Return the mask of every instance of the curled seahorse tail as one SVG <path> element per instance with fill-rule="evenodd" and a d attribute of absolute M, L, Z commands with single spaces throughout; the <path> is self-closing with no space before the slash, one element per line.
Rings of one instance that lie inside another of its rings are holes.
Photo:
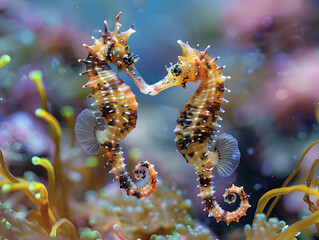
<path fill-rule="evenodd" d="M 236 193 L 239 196 L 241 201 L 239 206 L 236 211 L 229 212 L 227 211 L 224 216 L 224 221 L 228 224 L 233 221 L 237 221 L 238 222 L 241 217 L 246 215 L 246 213 L 247 209 L 252 206 L 248 203 L 249 196 L 245 192 L 243 188 L 244 187 L 238 187 L 233 184 L 231 188 L 226 189 L 224 196 L 224 200 L 229 203 L 232 203 L 236 201 Z"/>
<path fill-rule="evenodd" d="M 141 187 L 137 189 L 133 189 L 131 190 L 129 195 L 133 195 L 137 197 L 137 198 L 146 197 L 147 197 L 154 191 L 155 191 L 157 181 L 156 177 L 158 173 L 155 170 L 154 165 L 149 163 L 148 161 L 144 161 L 143 163 L 141 162 L 137 165 L 136 166 L 134 172 L 136 180 L 137 179 L 143 179 L 146 177 L 146 173 L 145 169 L 147 169 L 149 173 L 150 177 L 150 178 L 147 185 L 143 187 Z M 139 193 L 139 197 L 136 194 L 137 190 Z"/>
<path fill-rule="evenodd" d="M 198 179 L 200 183 L 198 186 L 201 190 L 198 196 L 203 199 L 202 203 L 205 204 L 204 211 L 208 211 L 210 216 L 216 217 L 217 222 L 221 221 L 225 221 L 227 225 L 233 221 L 238 221 L 241 217 L 246 215 L 246 212 L 250 205 L 248 201 L 249 195 L 247 195 L 242 187 L 237 187 L 233 184 L 231 188 L 226 189 L 224 196 L 224 200 L 230 204 L 236 202 L 236 193 L 240 197 L 241 201 L 239 207 L 234 211 L 230 212 L 225 210 L 218 204 L 214 195 L 215 191 L 212 189 L 214 188 L 212 178 L 212 168 L 208 168 L 204 166 L 203 168 L 198 169 L 197 173 L 199 177 Z"/>
<path fill-rule="evenodd" d="M 114 180 L 120 182 L 120 188 L 124 188 L 128 196 L 134 196 L 139 199 L 143 197 L 148 197 L 154 191 L 155 191 L 157 180 L 156 178 L 157 174 L 153 165 L 146 161 L 142 163 L 140 162 L 135 168 L 134 172 L 136 180 L 144 179 L 148 170 L 150 178 L 147 184 L 143 187 L 137 187 L 130 177 L 125 164 L 121 149 L 119 146 L 112 147 L 111 151 L 108 146 L 104 146 L 107 150 L 105 154 L 109 158 L 108 164 L 110 164 L 112 168 L 109 173 L 113 173 L 115 176 Z"/>

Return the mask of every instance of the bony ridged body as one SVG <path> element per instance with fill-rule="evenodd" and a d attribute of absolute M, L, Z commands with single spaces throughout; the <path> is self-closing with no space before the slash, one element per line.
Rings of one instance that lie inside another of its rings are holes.
<path fill-rule="evenodd" d="M 110 172 L 115 174 L 115 180 L 120 182 L 120 188 L 124 188 L 129 196 L 133 195 L 138 198 L 147 197 L 155 190 L 157 173 L 154 168 L 154 166 L 146 161 L 137 165 L 134 172 L 138 179 L 146 178 L 145 170 L 149 170 L 150 178 L 148 184 L 144 187 L 138 188 L 130 178 L 125 166 L 123 154 L 119 145 L 120 141 L 136 127 L 137 113 L 137 103 L 134 95 L 128 85 L 114 73 L 108 64 L 112 64 L 116 65 L 118 70 L 127 69 L 123 72 L 128 73 L 128 69 L 134 73 L 137 73 L 134 66 L 134 60 L 124 59 L 128 56 L 132 56 L 128 53 L 127 38 L 135 31 L 131 29 L 123 33 L 120 32 L 120 25 L 118 21 L 120 14 L 116 17 L 115 32 L 109 32 L 105 21 L 105 32 L 100 39 L 95 39 L 95 44 L 92 46 L 83 45 L 90 51 L 86 60 L 78 60 L 86 64 L 86 71 L 81 75 L 88 75 L 89 81 L 82 87 L 90 87 L 92 91 L 88 97 L 93 97 L 96 101 L 91 105 L 96 108 L 92 116 L 96 118 L 96 126 L 92 127 L 97 142 L 106 149 L 105 155 L 109 161 L 108 162 L 112 168 Z M 140 84 L 142 79 L 135 79 Z M 139 75 L 133 74 L 133 78 Z M 80 126 L 81 131 L 84 126 Z"/>
<path fill-rule="evenodd" d="M 222 75 L 221 71 L 224 67 L 217 66 L 216 60 L 220 58 L 212 58 L 207 55 L 207 51 L 209 46 L 202 52 L 198 50 L 198 46 L 193 48 L 179 40 L 178 43 L 181 45 L 183 53 L 179 58 L 177 63 L 168 68 L 168 74 L 163 80 L 156 83 L 151 86 L 152 90 L 151 95 L 155 95 L 165 89 L 174 86 L 181 86 L 185 88 L 187 82 L 196 82 L 202 80 L 194 95 L 180 112 L 180 116 L 177 120 L 177 126 L 175 130 L 177 150 L 181 153 L 188 163 L 194 164 L 198 176 L 200 192 L 198 196 L 202 198 L 205 205 L 205 210 L 209 211 L 209 216 L 214 216 L 217 221 L 224 221 L 228 224 L 233 221 L 238 221 L 242 216 L 246 215 L 246 211 L 250 206 L 248 202 L 248 196 L 243 189 L 233 186 L 227 190 L 224 196 L 226 201 L 234 202 L 237 193 L 241 200 L 239 208 L 233 212 L 228 212 L 222 209 L 215 200 L 212 179 L 212 169 L 216 166 L 222 168 L 221 172 L 226 176 L 231 174 L 236 168 L 238 164 L 236 164 L 237 159 L 219 159 L 222 149 L 216 148 L 209 152 L 208 147 L 212 145 L 215 128 L 221 126 L 216 122 L 219 118 L 219 112 L 223 111 L 220 106 L 223 101 L 228 101 L 223 98 L 224 91 L 230 91 L 224 87 L 224 80 L 230 78 Z M 236 153 L 234 156 L 239 160 L 240 154 Z M 228 140 L 230 144 L 234 144 L 234 140 Z M 224 156 L 229 156 L 229 154 L 224 154 Z M 218 141 L 224 141 L 219 138 Z M 238 145 L 236 140 L 238 153 Z"/>

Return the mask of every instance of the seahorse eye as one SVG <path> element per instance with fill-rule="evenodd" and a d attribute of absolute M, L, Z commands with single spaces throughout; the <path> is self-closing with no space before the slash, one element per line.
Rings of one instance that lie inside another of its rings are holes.
<path fill-rule="evenodd" d="M 176 64 L 170 68 L 171 73 L 175 76 L 177 77 L 178 76 L 182 73 L 182 69 L 181 66 L 180 66 L 177 64 Z"/>
<path fill-rule="evenodd" d="M 130 65 L 134 63 L 134 58 L 132 54 L 130 53 L 128 53 L 124 55 L 123 58 L 123 62 L 128 65 Z"/>

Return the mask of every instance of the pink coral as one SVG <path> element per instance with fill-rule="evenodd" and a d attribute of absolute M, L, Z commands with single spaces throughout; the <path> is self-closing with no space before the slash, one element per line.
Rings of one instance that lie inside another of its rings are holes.
<path fill-rule="evenodd" d="M 242 35 L 256 30 L 260 26 L 267 27 L 273 22 L 275 18 L 281 17 L 288 18 L 296 18 L 301 19 L 305 18 L 309 12 L 309 6 L 305 1 L 301 0 L 284 0 L 280 1 L 274 0 L 263 0 L 259 1 L 251 0 L 239 0 L 231 1 L 226 4 L 225 7 L 223 19 L 223 24 L 229 37 L 234 38 L 240 37 Z"/>

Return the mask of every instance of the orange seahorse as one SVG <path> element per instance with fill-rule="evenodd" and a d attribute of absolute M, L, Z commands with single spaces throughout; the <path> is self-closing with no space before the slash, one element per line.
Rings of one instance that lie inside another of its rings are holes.
<path fill-rule="evenodd" d="M 204 210 L 208 211 L 210 216 L 214 216 L 217 221 L 224 221 L 228 224 L 233 221 L 238 221 L 242 216 L 246 215 L 246 211 L 250 206 L 248 200 L 249 196 L 244 192 L 243 187 L 237 187 L 233 185 L 231 188 L 227 189 L 224 195 L 224 200 L 229 203 L 235 202 L 237 193 L 241 200 L 240 205 L 236 211 L 230 212 L 226 211 L 219 206 L 215 199 L 212 178 L 212 171 L 215 166 L 221 176 L 228 176 L 232 174 L 238 166 L 240 159 L 240 153 L 237 140 L 233 136 L 223 133 L 218 136 L 215 141 L 211 138 L 215 136 L 214 132 L 218 126 L 217 121 L 219 118 L 219 111 L 224 111 L 220 108 L 221 102 L 226 101 L 223 97 L 223 91 L 230 91 L 224 87 L 224 80 L 231 77 L 222 76 L 221 70 L 225 67 L 220 67 L 215 63 L 218 58 L 212 58 L 207 55 L 208 46 L 203 52 L 199 51 L 198 46 L 193 48 L 179 40 L 178 42 L 182 48 L 182 56 L 179 56 L 178 63 L 167 68 L 168 74 L 164 79 L 150 86 L 151 90 L 151 95 L 156 95 L 161 91 L 172 86 L 182 86 L 185 88 L 187 82 L 196 82 L 201 80 L 200 85 L 194 95 L 185 106 L 177 120 L 177 126 L 175 130 L 177 149 L 183 156 L 187 162 L 193 164 L 197 172 L 198 176 L 200 191 L 199 197 L 203 198 L 203 202 L 206 206 Z"/>
<path fill-rule="evenodd" d="M 86 109 L 81 112 L 77 118 L 75 128 L 76 136 L 83 149 L 89 154 L 94 155 L 98 153 L 100 145 L 106 149 L 105 154 L 109 160 L 112 168 L 110 172 L 115 174 L 115 180 L 120 181 L 120 188 L 124 188 L 129 196 L 136 196 L 137 198 L 148 197 L 155 190 L 157 173 L 154 168 L 154 166 L 146 161 L 138 164 L 135 168 L 134 172 L 137 179 L 143 179 L 146 175 L 146 170 L 149 170 L 150 178 L 148 184 L 142 188 L 137 187 L 130 177 L 124 162 L 123 153 L 119 144 L 122 139 L 136 127 L 137 113 L 137 103 L 133 94 L 129 86 L 125 84 L 111 68 L 108 64 L 112 64 L 117 67 L 117 71 L 121 71 L 127 74 L 136 84 L 142 92 L 145 92 L 148 86 L 136 70 L 134 65 L 136 58 L 130 53 L 127 45 L 127 41 L 130 35 L 135 32 L 132 28 L 124 32 L 120 31 L 121 24 L 119 22 L 120 12 L 115 19 L 115 30 L 110 32 L 105 20 L 105 31 L 100 39 L 93 38 L 95 42 L 93 46 L 83 45 L 89 52 L 88 58 L 78 60 L 86 65 L 86 71 L 81 75 L 88 75 L 89 81 L 82 87 L 91 87 L 92 93 L 87 97 L 93 97 L 96 101 L 92 104 L 94 111 Z"/>

